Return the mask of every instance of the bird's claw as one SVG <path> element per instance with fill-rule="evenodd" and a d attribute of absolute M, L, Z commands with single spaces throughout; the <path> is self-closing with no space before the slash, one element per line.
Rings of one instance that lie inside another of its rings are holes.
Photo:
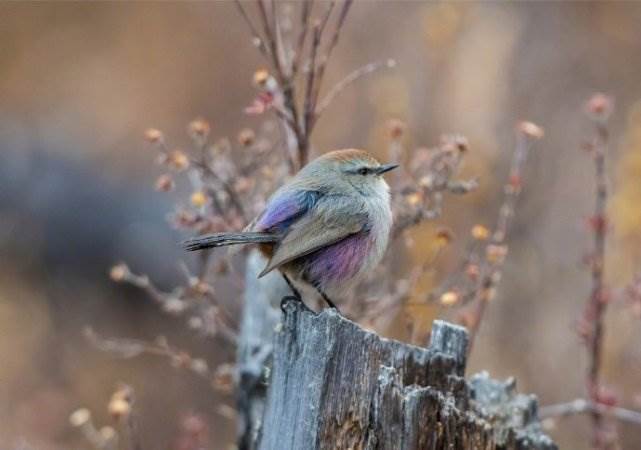
<path fill-rule="evenodd" d="M 280 305 L 281 311 L 285 314 L 287 313 L 286 309 L 289 302 L 298 302 L 306 311 L 311 313 L 317 316 L 317 313 L 308 307 L 304 302 L 301 297 L 293 295 L 285 295 L 281 300 Z"/>

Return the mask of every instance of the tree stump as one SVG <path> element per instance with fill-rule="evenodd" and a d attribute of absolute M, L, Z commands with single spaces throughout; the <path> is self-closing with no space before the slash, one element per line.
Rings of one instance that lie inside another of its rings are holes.
<path fill-rule="evenodd" d="M 464 377 L 468 337 L 466 329 L 439 321 L 434 322 L 430 347 L 422 348 L 383 338 L 362 328 L 329 308 L 316 315 L 295 300 L 283 304 L 284 315 L 275 335 L 271 373 L 258 447 L 262 450 L 368 449 L 391 450 L 445 449 L 466 450 L 552 450 L 558 448 L 541 430 L 537 416 L 536 397 L 516 394 L 514 381 L 500 382 L 492 380 L 485 374 L 474 376 L 468 383 Z"/>
<path fill-rule="evenodd" d="M 257 278 L 267 262 L 256 249 L 248 255 L 245 277 L 246 286 L 237 352 L 238 383 L 237 396 L 238 424 L 237 442 L 239 450 L 253 450 L 257 448 L 260 437 L 267 393 L 267 372 L 271 364 L 273 348 L 274 330 L 279 321 L 282 313 L 279 307 L 280 299 L 289 294 L 290 289 L 276 270 L 263 278 Z"/>

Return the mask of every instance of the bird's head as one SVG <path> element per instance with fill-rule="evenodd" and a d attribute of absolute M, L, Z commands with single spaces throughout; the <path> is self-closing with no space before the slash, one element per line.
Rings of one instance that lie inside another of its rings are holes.
<path fill-rule="evenodd" d="M 388 192 L 389 187 L 381 175 L 399 166 L 396 164 L 380 164 L 375 158 L 365 151 L 356 149 L 346 149 L 333 151 L 325 154 L 313 161 L 303 170 L 334 184 L 334 190 L 348 189 L 353 188 L 365 196 L 378 195 Z"/>

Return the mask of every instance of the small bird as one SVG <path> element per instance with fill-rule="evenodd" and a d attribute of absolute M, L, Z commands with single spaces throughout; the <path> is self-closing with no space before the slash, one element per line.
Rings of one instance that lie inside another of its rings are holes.
<path fill-rule="evenodd" d="M 296 285 L 306 285 L 314 287 L 330 307 L 337 308 L 331 298 L 352 286 L 379 263 L 387 247 L 392 221 L 389 187 L 381 175 L 399 166 L 395 164 L 381 164 L 365 150 L 346 149 L 329 152 L 313 160 L 298 172 L 289 182 L 278 189 L 269 199 L 264 210 L 241 232 L 222 232 L 193 238 L 184 242 L 185 249 L 189 251 L 239 244 L 257 244 L 268 261 L 259 278 L 276 269 L 280 271 L 297 299 L 303 301 Z"/>

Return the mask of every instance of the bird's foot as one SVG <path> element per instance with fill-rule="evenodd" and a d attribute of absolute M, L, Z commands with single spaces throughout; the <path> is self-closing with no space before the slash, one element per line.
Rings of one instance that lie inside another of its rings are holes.
<path fill-rule="evenodd" d="M 292 295 L 286 295 L 281 300 L 280 307 L 284 315 L 288 312 L 286 310 L 288 302 L 295 302 L 300 303 L 304 310 L 313 314 L 316 315 L 317 313 L 308 307 L 304 302 L 300 296 Z"/>
<path fill-rule="evenodd" d="M 342 316 L 343 315 L 339 309 L 336 305 L 329 297 L 324 291 L 317 286 L 315 286 L 318 292 L 329 308 L 334 309 L 338 314 Z"/>
<path fill-rule="evenodd" d="M 323 297 L 324 301 L 327 303 L 328 307 L 334 310 L 340 315 L 342 316 L 343 315 L 340 310 L 335 304 L 333 301 L 332 301 L 327 297 Z"/>

